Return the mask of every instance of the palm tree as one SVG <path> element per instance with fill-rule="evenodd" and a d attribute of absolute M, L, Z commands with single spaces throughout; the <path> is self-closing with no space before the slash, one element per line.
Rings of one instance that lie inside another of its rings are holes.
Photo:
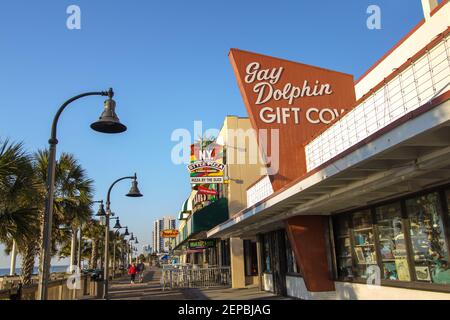
<path fill-rule="evenodd" d="M 58 163 L 56 176 L 58 177 L 56 188 L 57 191 L 55 199 L 58 209 L 59 215 L 63 223 L 71 228 L 71 266 L 76 265 L 77 231 L 82 224 L 88 221 L 92 214 L 91 209 L 93 186 L 93 180 L 87 178 L 86 172 L 72 155 L 63 153 L 60 158 Z"/>
<path fill-rule="evenodd" d="M 23 257 L 22 262 L 22 271 L 23 281 L 26 285 L 30 280 L 34 265 L 34 255 L 30 266 L 29 254 L 32 249 L 34 241 L 39 234 L 39 205 L 42 201 L 41 194 L 41 186 L 36 178 L 30 156 L 24 151 L 22 143 L 11 143 L 7 140 L 0 142 L 0 241 L 6 244 L 7 250 L 12 247 L 13 240 Z"/>
<path fill-rule="evenodd" d="M 91 254 L 89 266 L 90 268 L 95 269 L 97 268 L 97 264 L 99 257 L 100 247 L 101 241 L 104 236 L 104 227 L 102 227 L 98 221 L 92 219 L 88 221 L 84 228 L 83 233 L 85 237 L 91 240 Z"/>
<path fill-rule="evenodd" d="M 93 188 L 93 180 L 89 179 L 85 171 L 72 154 L 62 153 L 56 165 L 55 174 L 55 185 L 54 208 L 52 238 L 53 254 L 57 254 L 59 244 L 63 246 L 70 240 L 71 254 L 71 266 L 76 265 L 77 230 L 81 224 L 87 221 L 91 216 L 91 208 Z M 42 182 L 46 182 L 48 159 L 48 150 L 40 150 L 35 154 L 36 170 Z"/>

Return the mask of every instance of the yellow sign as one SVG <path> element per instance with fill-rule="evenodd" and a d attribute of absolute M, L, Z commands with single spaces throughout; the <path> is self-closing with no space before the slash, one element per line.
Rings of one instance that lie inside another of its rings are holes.
<path fill-rule="evenodd" d="M 409 266 L 406 257 L 396 257 L 395 260 L 396 270 L 397 268 L 398 279 L 401 281 L 411 281 L 409 271 Z"/>
<path fill-rule="evenodd" d="M 160 236 L 163 238 L 176 238 L 178 236 L 179 232 L 178 230 L 172 229 L 174 230 L 169 229 L 167 230 L 162 230 Z"/>

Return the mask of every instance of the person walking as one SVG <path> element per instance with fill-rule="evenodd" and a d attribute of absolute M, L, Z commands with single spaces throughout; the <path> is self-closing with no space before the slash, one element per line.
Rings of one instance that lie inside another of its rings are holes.
<path fill-rule="evenodd" d="M 129 276 L 130 274 L 131 284 L 134 284 L 135 283 L 135 279 L 137 271 L 137 269 L 135 263 L 132 263 L 129 268 L 128 272 Z"/>
<path fill-rule="evenodd" d="M 138 278 L 139 283 L 142 283 L 143 281 L 143 276 L 145 268 L 145 264 L 141 261 L 140 260 L 137 266 L 137 270 Z"/>

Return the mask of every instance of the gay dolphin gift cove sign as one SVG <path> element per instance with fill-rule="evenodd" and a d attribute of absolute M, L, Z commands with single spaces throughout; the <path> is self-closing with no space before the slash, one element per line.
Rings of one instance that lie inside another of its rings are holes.
<path fill-rule="evenodd" d="M 272 184 L 275 191 L 306 173 L 305 145 L 343 115 L 354 107 L 356 103 L 353 76 L 346 74 L 317 67 L 276 58 L 237 49 L 231 49 L 229 56 L 237 81 L 254 130 L 264 129 L 268 130 L 277 129 L 279 133 L 279 148 L 272 148 L 271 144 L 276 142 L 267 141 L 267 151 L 278 149 L 279 155 L 278 172 L 271 177 Z M 269 153 L 264 155 L 270 157 Z"/>

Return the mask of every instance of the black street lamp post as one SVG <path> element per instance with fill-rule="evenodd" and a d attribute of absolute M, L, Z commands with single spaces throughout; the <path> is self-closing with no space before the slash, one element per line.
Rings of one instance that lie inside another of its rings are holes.
<path fill-rule="evenodd" d="M 116 235 L 117 237 L 120 233 L 121 228 L 122 229 L 126 229 L 125 233 L 122 235 L 127 236 L 128 236 L 128 227 L 122 227 L 120 224 L 119 218 L 117 217 L 115 226 L 112 228 L 117 230 L 115 231 L 114 235 L 113 246 L 113 279 L 115 275 L 116 265 L 116 248 L 117 242 Z"/>
<path fill-rule="evenodd" d="M 43 239 L 41 247 L 41 256 L 39 270 L 38 300 L 46 300 L 48 295 L 48 283 L 50 274 L 51 254 L 51 243 L 53 210 L 55 175 L 56 159 L 56 147 L 58 143 L 57 136 L 57 127 L 60 116 L 67 106 L 73 102 L 84 97 L 97 95 L 98 96 L 106 96 L 109 98 L 105 101 L 104 110 L 99 120 L 91 124 L 91 128 L 96 131 L 104 133 L 120 133 L 127 130 L 126 126 L 121 123 L 115 112 L 115 107 L 116 103 L 113 99 L 114 93 L 112 89 L 108 91 L 83 93 L 68 100 L 59 108 L 53 120 L 51 131 L 51 136 L 49 140 L 49 150 L 47 174 L 47 192 L 45 206 L 44 218 L 42 232 Z"/>
<path fill-rule="evenodd" d="M 109 252 L 108 248 L 109 240 L 109 227 L 110 217 L 114 215 L 111 212 L 110 203 L 111 205 L 110 198 L 111 192 L 114 186 L 119 182 L 123 180 L 132 179 L 132 185 L 129 193 L 125 196 L 130 197 L 142 197 L 142 195 L 138 188 L 137 176 L 136 174 L 133 176 L 129 176 L 120 178 L 113 182 L 110 187 L 107 194 L 106 207 L 106 211 L 104 215 L 105 217 L 105 248 L 104 259 L 105 263 L 104 270 L 104 284 L 103 297 L 105 300 L 108 299 L 108 293 L 109 271 Z"/>

